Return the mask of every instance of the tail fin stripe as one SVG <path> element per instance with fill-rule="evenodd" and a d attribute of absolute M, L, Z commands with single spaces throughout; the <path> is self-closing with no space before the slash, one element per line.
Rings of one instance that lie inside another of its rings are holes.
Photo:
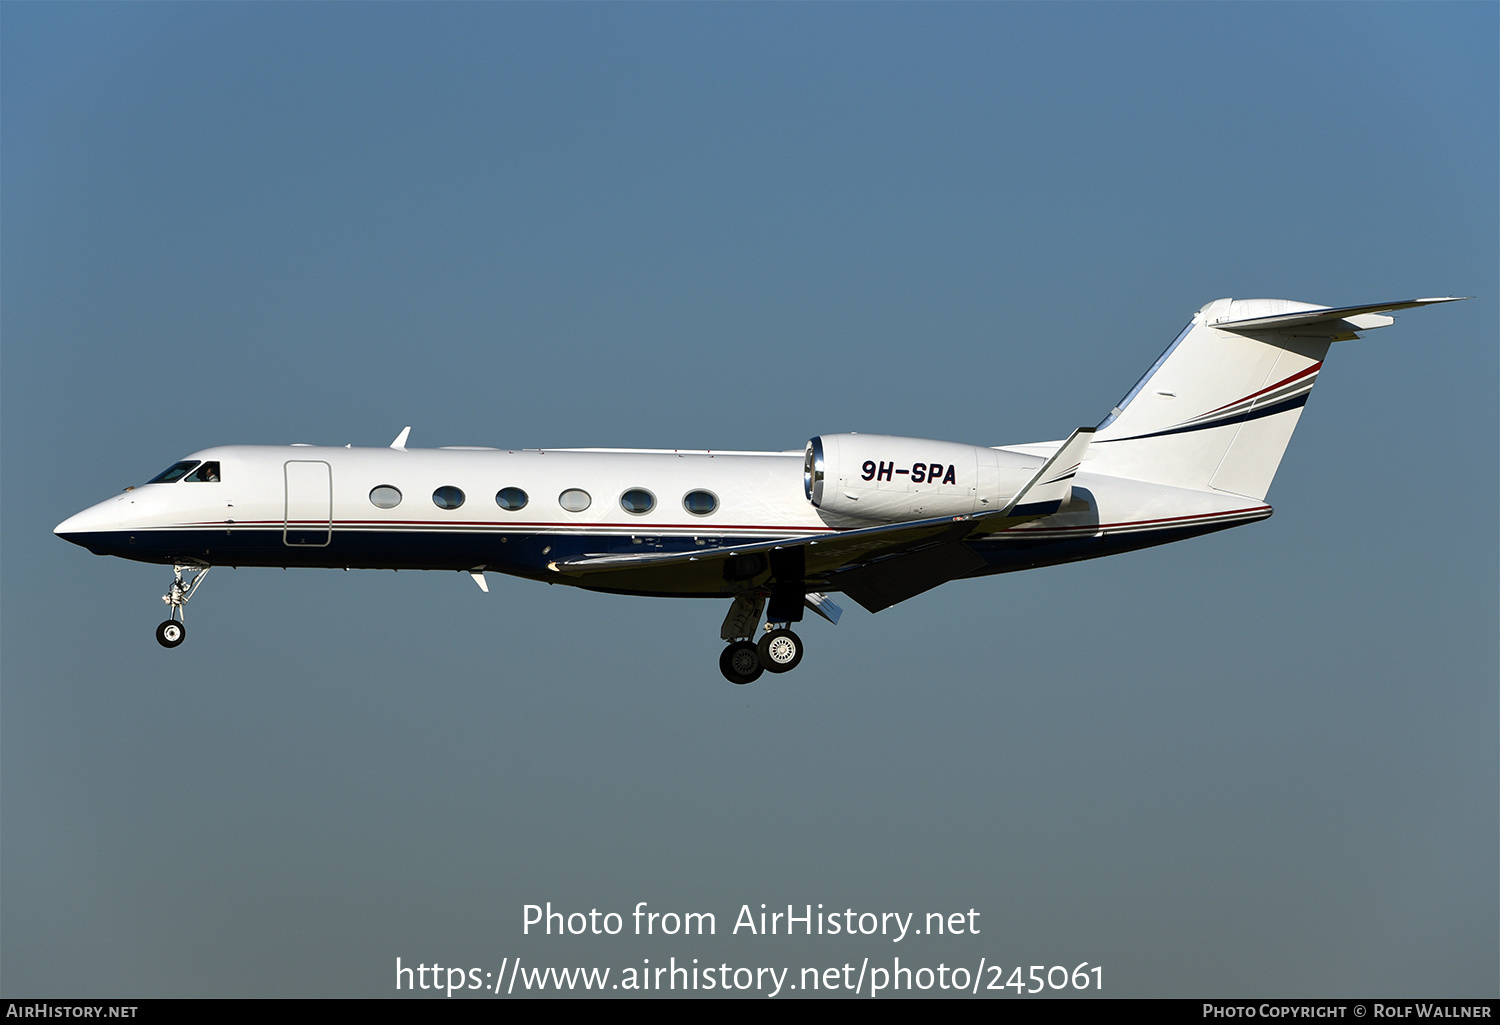
<path fill-rule="evenodd" d="M 1292 376 L 1235 401 L 1157 432 L 1117 439 L 1104 439 L 1103 443 L 1153 437 L 1185 432 L 1193 429 L 1237 423 L 1271 414 L 1271 403 L 1275 403 L 1277 412 L 1294 407 L 1284 404 L 1284 400 L 1300 396 L 1304 399 L 1311 390 L 1321 365 L 1321 361 Z M 1242 417 L 1237 415 L 1254 411 L 1258 415 Z"/>
<path fill-rule="evenodd" d="M 1310 386 L 1293 396 L 1274 403 L 1260 406 L 1242 413 L 1227 415 L 1212 421 L 1195 423 L 1190 421 L 1182 425 L 1146 434 L 1116 439 L 1105 439 L 1094 443 L 1098 445 L 1178 434 L 1243 423 L 1295 409 L 1305 405 L 1311 389 Z"/>
<path fill-rule="evenodd" d="M 1190 419 L 1174 426 L 1183 426 L 1222 421 L 1232 415 L 1253 409 L 1267 403 L 1280 401 L 1298 394 L 1305 395 L 1311 391 L 1313 384 L 1312 377 L 1299 382 L 1295 381 L 1270 388 L 1253 396 Z"/>
<path fill-rule="evenodd" d="M 1190 423 L 1198 422 L 1221 412 L 1227 411 L 1263 396 L 1267 396 L 1272 393 L 1304 378 L 1315 377 L 1322 365 L 1321 360 L 1302 371 L 1275 384 L 1269 386 L 1241 399 L 1224 405 L 1185 422 Z M 1309 391 L 1313 383 L 1310 379 L 1306 384 Z"/>

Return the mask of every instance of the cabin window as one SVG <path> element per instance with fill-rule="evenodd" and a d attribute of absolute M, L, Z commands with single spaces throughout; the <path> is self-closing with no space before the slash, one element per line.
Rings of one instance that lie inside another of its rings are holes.
<path fill-rule="evenodd" d="M 685 495 L 683 501 L 683 506 L 689 513 L 701 516 L 708 515 L 716 511 L 719 503 L 717 497 L 711 492 L 699 489 L 690 492 Z"/>
<path fill-rule="evenodd" d="M 388 485 L 374 487 L 369 494 L 369 501 L 378 508 L 387 509 L 395 508 L 402 500 L 402 493 L 396 487 Z"/>
<path fill-rule="evenodd" d="M 621 495 L 620 502 L 621 507 L 627 512 L 638 515 L 648 513 L 655 507 L 656 500 L 653 494 L 645 489 L 635 488 L 627 491 Z"/>
<path fill-rule="evenodd" d="M 179 480 L 199 464 L 197 460 L 186 460 L 175 463 L 169 468 L 147 482 L 148 484 L 165 483 L 173 483 Z"/>
<path fill-rule="evenodd" d="M 220 465 L 218 461 L 208 461 L 203 463 L 193 472 L 185 478 L 187 482 L 220 482 Z"/>
<path fill-rule="evenodd" d="M 528 495 L 524 490 L 514 487 L 508 487 L 499 491 L 495 497 L 496 502 L 499 507 L 508 511 L 518 511 L 524 508 L 528 502 Z"/>
<path fill-rule="evenodd" d="M 432 497 L 434 504 L 440 508 L 449 510 L 456 509 L 462 506 L 465 500 L 464 492 L 459 488 L 452 486 L 443 486 L 434 491 Z"/>
<path fill-rule="evenodd" d="M 558 501 L 563 509 L 570 512 L 581 512 L 587 509 L 591 504 L 591 497 L 586 491 L 579 489 L 568 489 L 560 494 Z"/>

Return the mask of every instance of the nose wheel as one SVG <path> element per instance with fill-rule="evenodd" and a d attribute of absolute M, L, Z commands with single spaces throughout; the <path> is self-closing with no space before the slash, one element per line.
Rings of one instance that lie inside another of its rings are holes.
<path fill-rule="evenodd" d="M 201 564 L 174 564 L 174 579 L 167 593 L 161 598 L 169 607 L 169 619 L 161 623 L 156 630 L 156 640 L 165 648 L 175 648 L 185 640 L 185 605 L 212 567 Z M 184 573 L 190 574 L 185 580 Z"/>

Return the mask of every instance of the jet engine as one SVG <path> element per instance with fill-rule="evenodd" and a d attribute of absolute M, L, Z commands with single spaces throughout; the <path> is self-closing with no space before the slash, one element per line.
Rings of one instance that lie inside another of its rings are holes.
<path fill-rule="evenodd" d="M 809 441 L 805 454 L 804 487 L 808 499 L 830 522 L 845 519 L 869 525 L 940 516 L 969 514 L 1003 508 L 1042 466 L 1045 458 L 991 448 L 922 439 L 852 433 L 816 436 Z"/>

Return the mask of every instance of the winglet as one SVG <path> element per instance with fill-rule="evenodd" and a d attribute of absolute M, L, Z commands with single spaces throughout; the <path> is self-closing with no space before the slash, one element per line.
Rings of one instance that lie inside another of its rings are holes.
<path fill-rule="evenodd" d="M 405 451 L 407 441 L 411 431 L 411 426 L 407 425 L 399 434 L 389 447 L 396 450 Z"/>
<path fill-rule="evenodd" d="M 489 589 L 483 572 L 483 568 L 476 568 L 468 571 L 471 576 L 482 592 L 488 593 Z"/>
<path fill-rule="evenodd" d="M 998 515 L 1002 517 L 1021 515 L 1047 515 L 1057 511 L 1071 496 L 1071 483 L 1095 434 L 1095 428 L 1079 428 L 1074 432 Z"/>

